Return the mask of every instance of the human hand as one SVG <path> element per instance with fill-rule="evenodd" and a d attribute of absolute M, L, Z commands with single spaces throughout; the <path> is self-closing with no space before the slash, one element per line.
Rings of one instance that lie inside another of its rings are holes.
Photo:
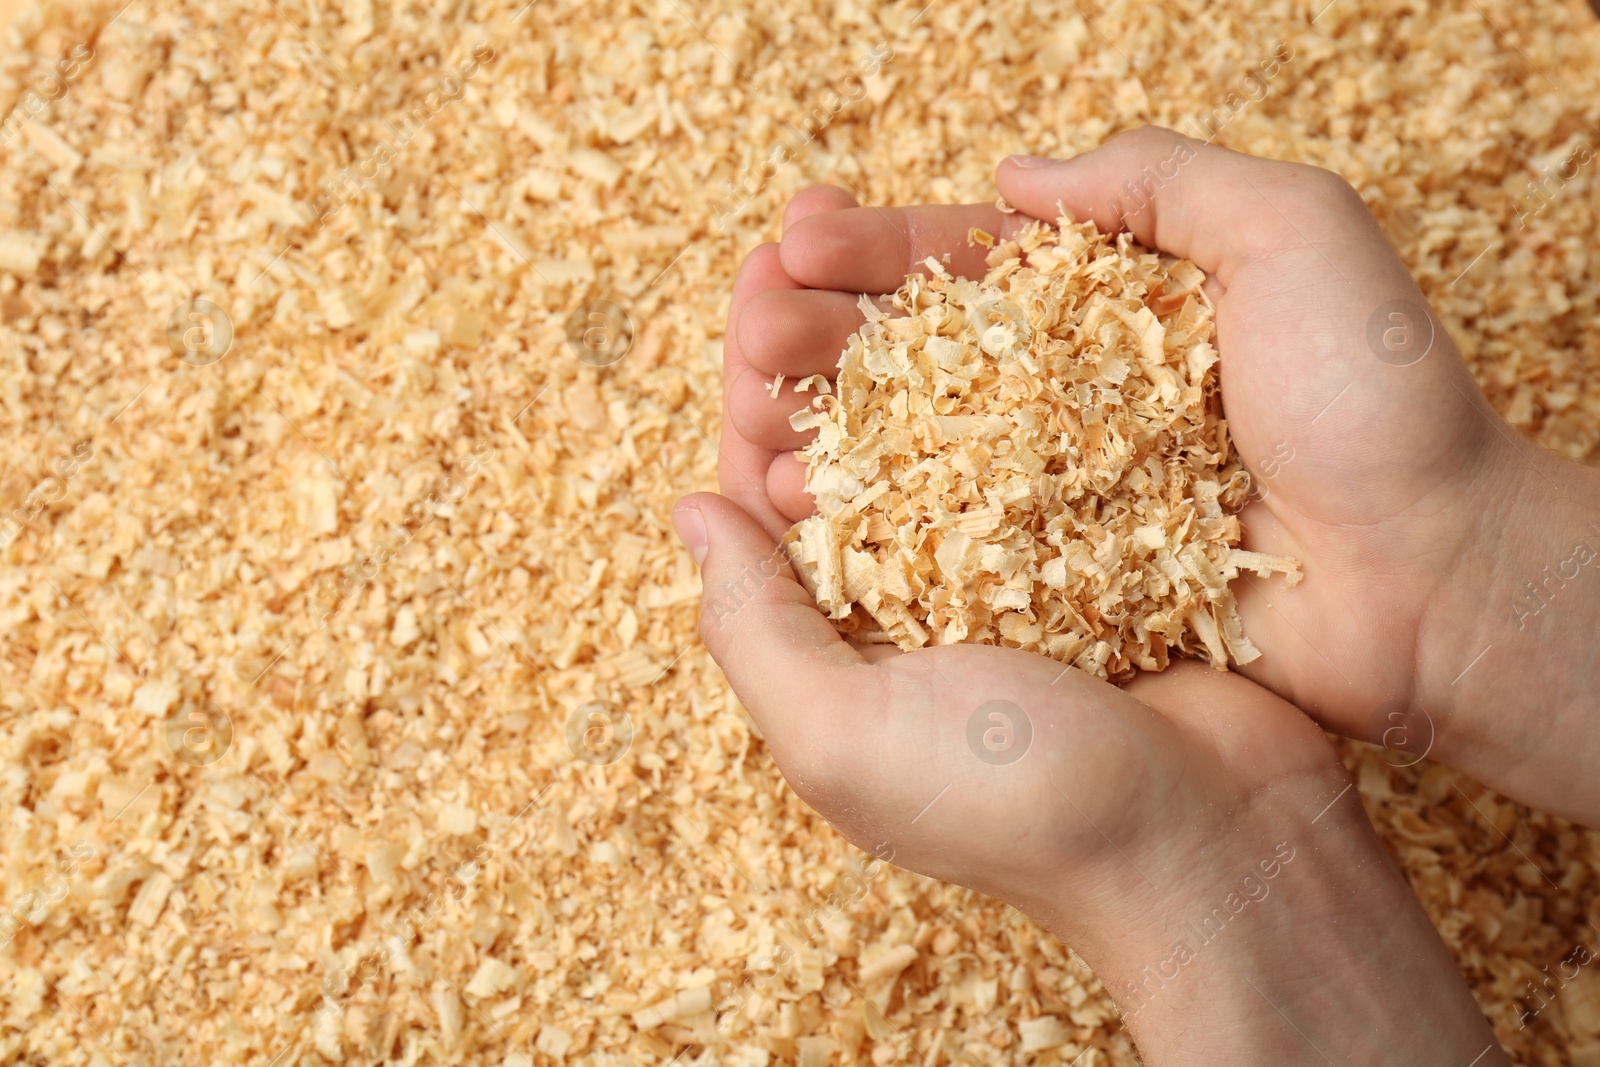
<path fill-rule="evenodd" d="M 1328 1048 L 1350 1061 L 1496 1065 L 1506 1063 L 1442 943 L 1367 824 L 1342 766 L 1321 731 L 1293 707 L 1242 677 L 1183 662 L 1120 688 L 1036 654 L 988 645 L 947 645 L 904 653 L 890 646 L 854 647 L 843 640 L 794 578 L 772 537 L 730 499 L 698 493 L 680 502 L 672 521 L 703 571 L 702 634 L 794 790 L 859 846 L 904 867 L 975 888 L 1010 902 L 1074 946 L 1111 991 L 1148 1062 L 1172 1065 L 1226 1062 L 1321 1063 Z"/>
<path fill-rule="evenodd" d="M 1600 753 L 1592 631 L 1600 616 L 1600 597 L 1567 591 L 1558 611 L 1542 612 L 1575 576 L 1557 575 L 1541 596 L 1528 587 L 1555 564 L 1595 559 L 1600 542 L 1600 473 L 1542 452 L 1496 414 L 1479 392 L 1451 339 L 1354 189 L 1329 171 L 1244 156 L 1155 128 L 1127 134 L 1073 161 L 1006 161 L 997 172 L 1001 194 L 1022 211 L 1052 217 L 1058 204 L 1106 229 L 1129 228 L 1144 245 L 1193 260 L 1210 275 L 1216 306 L 1223 402 L 1232 440 L 1261 491 L 1242 514 L 1246 548 L 1301 558 L 1306 580 L 1290 590 L 1247 577 L 1237 593 L 1246 632 L 1265 654 L 1242 672 L 1295 703 L 1330 729 L 1454 765 L 1510 796 L 1591 824 L 1600 819 L 1600 784 L 1588 770 Z"/>
<path fill-rule="evenodd" d="M 1097 969 L 1151 1062 L 1215 1062 L 1223 1056 L 1321 1063 L 1313 1045 L 1373 1043 L 1371 1059 L 1398 1055 L 1415 1039 L 1413 1061 L 1446 1052 L 1470 1063 L 1493 1042 L 1436 934 L 1372 834 L 1328 745 L 1308 719 L 1249 681 L 1186 663 L 1117 688 L 1037 655 L 986 646 L 945 646 L 904 654 L 890 647 L 855 649 L 841 639 L 792 577 L 774 541 L 811 507 L 787 416 L 805 400 L 767 392 L 773 376 L 832 375 L 838 351 L 861 322 L 856 293 L 890 291 L 924 255 L 949 253 L 955 273 L 982 274 L 984 250 L 965 244 L 973 224 L 1005 237 L 1027 221 L 991 208 L 861 209 L 842 191 L 819 187 L 798 196 L 787 213 L 784 245 L 763 245 L 746 258 L 733 294 L 727 335 L 720 479 L 728 500 L 701 494 L 681 502 L 673 521 L 703 567 L 702 633 L 795 789 L 857 844 L 904 866 L 1005 898 L 1065 938 Z M 1226 943 L 1199 945 L 1192 934 L 1226 899 L 1271 891 L 1274 907 L 1242 912 Z M 1390 1033 L 1372 1015 L 1380 1001 L 1387 1016 L 1427 1020 L 1404 1035 Z M 1337 977 L 1338 997 L 1300 980 L 1305 972 Z M 1196 952 L 1174 964 L 1178 945 Z"/>
<path fill-rule="evenodd" d="M 1600 752 L 1600 731 L 1592 730 L 1594 662 L 1572 617 L 1581 597 L 1514 630 L 1512 607 L 1542 565 L 1568 557 L 1561 538 L 1582 536 L 1584 511 L 1600 516 L 1600 475 L 1539 452 L 1487 407 L 1449 338 L 1354 190 L 1328 171 L 1239 155 L 1156 128 L 1126 134 L 1074 160 L 1001 164 L 1000 192 L 1026 215 L 1054 219 L 1058 204 L 1108 231 L 1126 227 L 1145 245 L 1193 260 L 1208 272 L 1217 314 L 1224 405 L 1233 442 L 1260 489 L 1243 514 L 1246 548 L 1301 558 L 1306 579 L 1292 589 L 1246 576 L 1236 587 L 1246 632 L 1265 655 L 1243 670 L 1332 729 L 1460 766 L 1503 792 L 1584 821 L 1600 820 L 1600 784 L 1582 772 Z M 728 333 L 722 487 L 774 535 L 811 510 L 796 449 L 807 441 L 786 419 L 804 400 L 765 392 L 772 375 L 832 374 L 839 349 L 861 322 L 854 294 L 889 291 L 927 255 L 948 255 L 954 273 L 981 277 L 985 249 L 967 244 L 971 226 L 1007 237 L 1028 220 L 985 205 L 859 209 L 842 190 L 810 189 L 791 204 L 782 243 L 751 253 L 736 288 Z"/>

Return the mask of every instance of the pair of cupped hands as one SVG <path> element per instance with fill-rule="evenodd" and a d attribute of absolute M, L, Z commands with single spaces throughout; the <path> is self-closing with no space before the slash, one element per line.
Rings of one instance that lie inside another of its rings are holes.
<path fill-rule="evenodd" d="M 1445 947 L 1374 833 L 1325 729 L 1459 768 L 1503 794 L 1590 825 L 1600 821 L 1600 777 L 1587 772 L 1597 756 L 1594 574 L 1572 566 L 1575 544 L 1600 542 L 1600 473 L 1541 451 L 1497 416 L 1357 192 L 1329 171 L 1243 155 L 1149 127 L 1071 159 L 1008 158 L 997 169 L 998 192 L 1018 213 L 991 205 L 863 207 L 839 188 L 811 187 L 789 203 L 780 242 L 759 246 L 742 262 L 726 330 L 719 494 L 693 494 L 676 505 L 672 523 L 704 575 L 701 633 L 795 791 L 855 844 L 908 868 L 1009 901 L 1076 948 L 1107 985 L 1148 1063 L 1507 1063 Z M 863 322 L 857 295 L 891 292 L 928 256 L 944 258 L 955 275 L 982 277 L 986 250 L 967 239 L 974 226 L 1003 238 L 1062 210 L 1202 267 L 1215 305 L 1224 411 L 1235 448 L 1262 488 L 1242 514 L 1247 548 L 1301 559 L 1303 582 L 1244 578 L 1236 587 L 1245 630 L 1264 655 L 1236 673 L 1185 661 L 1117 687 L 1037 654 L 972 644 L 903 651 L 843 641 L 784 564 L 776 542 L 810 511 L 791 391 L 769 395 L 773 377 L 833 376 L 840 349 Z M 972 742 L 975 730 L 1000 729 L 1020 750 L 998 758 Z"/>

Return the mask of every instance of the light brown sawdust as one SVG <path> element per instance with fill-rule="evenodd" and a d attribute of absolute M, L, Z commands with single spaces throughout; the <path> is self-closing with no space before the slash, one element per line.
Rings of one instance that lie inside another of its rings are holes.
<path fill-rule="evenodd" d="M 860 859 L 792 797 L 693 632 L 698 582 L 664 519 L 676 495 L 713 482 L 721 328 L 737 256 L 777 234 L 782 203 L 805 183 L 832 180 L 875 204 L 990 199 L 993 162 L 1008 152 L 1071 153 L 1147 120 L 1194 132 L 1284 40 L 1297 56 L 1217 131 L 1224 145 L 1329 166 L 1354 182 L 1403 253 L 1499 410 L 1548 447 L 1592 462 L 1600 445 L 1594 167 L 1581 168 L 1530 214 L 1526 186 L 1573 151 L 1600 86 L 1600 33 L 1585 5 L 1334 3 L 1254 6 L 1099 4 L 1040 23 L 1016 4 L 784 5 L 766 11 L 541 3 L 246 5 L 142 1 L 29 8 L 0 53 L 0 103 L 9 110 L 86 40 L 96 58 L 0 152 L 1 506 L 27 516 L 27 532 L 0 549 L 0 882 L 26 919 L 0 950 L 0 1061 L 43 1064 L 666 1063 L 1129 1064 L 1132 1053 L 1094 976 L 1014 911 L 892 869 L 850 879 Z M 1600 839 L 1431 767 L 1400 771 L 1349 745 L 1366 805 L 1519 1063 L 1591 1062 L 1599 1029 L 1588 978 L 1521 1026 L 1531 982 L 1589 937 Z M 322 227 L 310 207 L 319 185 L 396 135 L 397 119 L 482 39 L 496 56 Z M 586 366 L 563 343 L 567 315 L 597 297 L 627 309 L 635 346 L 613 367 Z M 203 368 L 176 359 L 165 335 L 172 310 L 197 295 L 224 306 L 236 333 L 226 358 Z M 627 755 L 600 768 L 572 758 L 566 718 L 596 697 L 626 709 L 635 732 Z M 210 766 L 178 760 L 167 726 L 209 724 L 212 705 L 231 717 L 232 745 Z M 761 164 L 827 100 L 854 97 L 773 176 Z M 894 50 L 857 96 L 846 82 L 877 42 Z M 781 938 L 794 960 L 767 967 Z"/>
<path fill-rule="evenodd" d="M 1035 220 L 1003 243 L 978 230 L 970 236 L 989 248 L 984 279 L 956 279 L 932 256 L 892 297 L 893 315 L 861 296 L 866 321 L 840 356 L 835 395 L 819 397 L 789 419 L 794 430 L 818 432 L 807 449 L 806 489 L 816 498 L 817 514 L 796 524 L 788 555 L 819 606 L 856 641 L 892 641 L 904 650 L 969 641 L 1038 652 L 1114 681 L 1166 667 L 1170 652 L 1206 659 L 1220 669 L 1260 658 L 1242 628 L 1230 582 L 1243 570 L 1300 578 L 1298 562 L 1242 549 L 1238 510 L 1248 499 L 1251 477 L 1231 452 L 1217 384 L 1214 315 L 1199 267 L 1136 249 L 1130 234 L 1108 235 L 1063 216 L 1054 227 Z"/>

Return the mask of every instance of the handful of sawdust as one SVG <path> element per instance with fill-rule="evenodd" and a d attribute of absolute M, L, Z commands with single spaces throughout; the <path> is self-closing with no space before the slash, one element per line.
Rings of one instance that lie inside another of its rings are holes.
<path fill-rule="evenodd" d="M 797 572 L 822 609 L 854 640 L 894 642 L 904 649 L 961 642 L 999 644 L 1037 652 L 1114 680 L 1165 667 L 1173 650 L 1225 669 L 1261 655 L 1243 633 L 1229 582 L 1245 570 L 1299 580 L 1298 561 L 1241 549 L 1238 511 L 1250 494 L 1250 477 L 1231 452 L 1217 385 L 1213 316 L 1199 267 L 1138 250 L 1128 234 L 1112 237 L 1062 217 L 1058 229 L 1037 221 L 1005 243 L 975 229 L 970 236 L 990 249 L 984 281 L 957 280 L 930 257 L 927 278 L 912 274 L 892 299 L 894 316 L 861 299 L 867 321 L 841 355 L 835 395 L 820 376 L 795 387 L 823 391 L 790 424 L 819 434 L 803 453 L 819 513 L 797 524 L 785 541 Z"/>

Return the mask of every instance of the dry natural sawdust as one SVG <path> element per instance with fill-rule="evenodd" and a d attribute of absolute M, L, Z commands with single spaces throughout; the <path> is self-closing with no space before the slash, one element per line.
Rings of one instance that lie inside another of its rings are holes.
<path fill-rule="evenodd" d="M 1057 228 L 1035 221 L 1004 243 L 978 230 L 971 236 L 990 248 L 985 279 L 956 279 L 933 257 L 893 297 L 894 316 L 861 299 L 867 322 L 841 354 L 835 393 L 817 397 L 790 419 L 794 429 L 819 431 L 806 454 L 808 486 L 819 513 L 796 524 L 790 555 L 818 604 L 855 640 L 894 642 L 903 649 L 970 641 L 1035 651 L 1115 680 L 1166 667 L 1170 651 L 1205 658 L 1219 668 L 1251 662 L 1261 654 L 1243 633 L 1230 583 L 1243 570 L 1300 577 L 1296 561 L 1242 549 L 1238 510 L 1248 498 L 1251 478 L 1231 452 L 1217 388 L 1213 314 L 1198 267 L 1137 250 L 1130 235 L 1103 235 L 1091 224 L 1060 218 Z"/>
<path fill-rule="evenodd" d="M 1090 3 L 1040 21 L 1020 3 L 588 6 L 565 0 L 437 4 L 93 0 L 25 10 L 0 47 L 0 109 L 34 108 L 0 143 L 0 509 L 26 529 L 0 547 L 0 882 L 0 1061 L 33 1064 L 690 1064 L 1130 1064 L 1133 1057 L 1104 992 L 1083 964 L 1008 908 L 862 859 L 792 796 L 694 634 L 699 581 L 665 521 L 677 495 L 714 484 L 722 325 L 738 256 L 777 235 L 783 202 L 806 183 L 829 180 L 876 204 L 989 200 L 1000 156 L 1082 152 L 1121 128 L 1156 121 L 1239 149 L 1326 165 L 1353 181 L 1400 249 L 1497 408 L 1543 445 L 1592 462 L 1600 440 L 1596 167 L 1565 162 L 1596 136 L 1586 115 L 1600 91 L 1600 28 L 1583 3 Z M 1363 799 L 1518 1063 L 1595 1063 L 1600 1036 L 1595 966 L 1545 993 L 1578 942 L 1593 944 L 1600 836 L 1511 804 L 1440 768 L 1399 769 L 1351 744 Z M 579 359 L 564 337 L 572 313 L 603 298 L 631 317 L 633 345 L 611 363 Z M 577 760 L 565 739 L 585 735 L 612 705 L 632 723 L 631 747 Z M 203 366 L 217 335 L 186 314 L 176 321 L 189 361 L 168 340 L 174 310 L 202 297 L 232 321 L 231 348 Z M 223 739 L 232 740 L 214 762 L 185 735 Z"/>

